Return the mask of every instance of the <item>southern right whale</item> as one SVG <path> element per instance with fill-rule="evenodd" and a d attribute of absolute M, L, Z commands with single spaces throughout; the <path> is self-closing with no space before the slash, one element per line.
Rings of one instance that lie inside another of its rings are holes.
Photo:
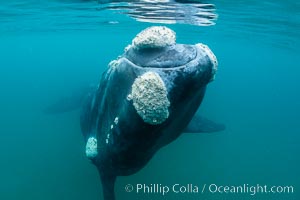
<path fill-rule="evenodd" d="M 192 119 L 203 99 L 207 84 L 213 80 L 217 69 L 217 59 L 209 48 L 205 45 L 200 43 L 195 45 L 177 44 L 175 32 L 165 26 L 153 26 L 142 31 L 133 39 L 132 44 L 126 47 L 124 54 L 109 64 L 109 68 L 103 73 L 100 83 L 96 91 L 90 94 L 81 112 L 81 128 L 86 144 L 86 155 L 98 169 L 102 183 L 104 200 L 115 200 L 114 186 L 117 176 L 127 176 L 135 173 L 144 167 L 157 151 L 177 138 L 186 130 L 192 132 L 201 131 L 201 118 L 196 119 L 196 126 Z M 225 127 L 221 125 L 216 128 L 210 127 L 214 131 L 221 131 Z"/>
<path fill-rule="evenodd" d="M 225 125 L 215 123 L 195 114 L 203 100 L 207 84 L 214 80 L 217 69 L 217 59 L 211 50 L 205 45 L 200 43 L 195 45 L 177 44 L 175 32 L 164 26 L 153 26 L 142 31 L 133 39 L 132 44 L 126 47 L 124 54 L 109 63 L 109 67 L 102 75 L 100 82 L 97 87 L 86 89 L 78 95 L 72 95 L 77 99 L 75 104 L 68 105 L 72 98 L 68 98 L 61 104 L 57 103 L 47 109 L 47 113 L 52 113 L 69 111 L 77 106 L 82 105 L 80 123 L 86 146 L 86 155 L 98 169 L 101 178 L 104 198 L 106 200 L 115 200 L 114 186 L 117 176 L 127 176 L 133 174 L 142 169 L 159 149 L 173 141 L 184 132 L 213 132 L 225 130 Z"/>

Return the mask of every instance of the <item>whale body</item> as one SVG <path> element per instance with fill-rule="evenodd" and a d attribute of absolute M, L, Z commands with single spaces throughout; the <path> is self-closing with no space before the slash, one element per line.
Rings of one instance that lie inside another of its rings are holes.
<path fill-rule="evenodd" d="M 83 106 L 80 119 L 82 132 L 86 143 L 86 155 L 98 169 L 102 183 L 104 200 L 115 200 L 114 187 L 115 180 L 119 176 L 127 176 L 135 173 L 144 167 L 158 150 L 176 139 L 186 130 L 190 132 L 202 132 L 200 127 L 194 124 L 192 119 L 203 100 L 207 84 L 213 80 L 217 69 L 217 60 L 211 50 L 204 44 L 189 45 L 176 43 L 176 34 L 170 29 L 163 26 L 154 26 L 144 30 L 134 38 L 132 44 L 126 47 L 124 54 L 110 63 L 108 68 L 103 74 L 97 89 L 89 94 Z M 224 130 L 223 125 L 211 131 Z M 197 117 L 198 123 L 202 120 Z"/>

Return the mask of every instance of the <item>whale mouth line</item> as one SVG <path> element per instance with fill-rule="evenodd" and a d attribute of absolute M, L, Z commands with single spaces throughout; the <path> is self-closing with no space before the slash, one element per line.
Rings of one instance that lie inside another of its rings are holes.
<path fill-rule="evenodd" d="M 199 59 L 201 55 L 201 48 L 196 45 L 196 47 L 187 46 L 187 47 L 192 49 L 192 51 L 191 51 L 185 52 L 186 57 L 173 55 L 168 52 L 169 59 L 165 60 L 161 60 L 161 62 L 160 63 L 159 57 L 153 57 L 153 60 L 149 60 L 148 64 L 142 65 L 140 61 L 133 58 L 133 60 L 130 55 L 121 58 L 119 59 L 123 59 L 130 64 L 133 68 L 142 69 L 151 69 L 155 70 L 159 69 L 165 71 L 175 70 L 188 68 L 195 67 L 199 66 Z M 183 51 L 179 51 L 178 53 L 182 52 Z M 190 52 L 190 54 L 186 54 L 189 53 Z"/>
<path fill-rule="evenodd" d="M 145 49 L 128 48 L 125 52 L 124 58 L 126 58 L 132 63 L 139 67 L 144 68 L 156 68 L 175 69 L 186 66 L 187 64 L 196 59 L 197 59 L 198 49 L 197 47 L 191 45 L 179 44 L 174 44 L 165 47 L 159 48 L 143 48 Z"/>
<path fill-rule="evenodd" d="M 127 62 L 131 64 L 132 67 L 140 69 L 160 69 L 166 71 L 175 70 L 192 67 L 196 67 L 194 66 L 189 65 L 189 63 L 195 62 L 194 61 L 194 59 L 183 65 L 176 66 L 172 67 L 158 67 L 160 66 L 154 67 L 155 66 L 150 67 L 144 66 L 140 66 L 134 63 L 130 60 L 127 58 L 120 58 L 123 59 Z"/>

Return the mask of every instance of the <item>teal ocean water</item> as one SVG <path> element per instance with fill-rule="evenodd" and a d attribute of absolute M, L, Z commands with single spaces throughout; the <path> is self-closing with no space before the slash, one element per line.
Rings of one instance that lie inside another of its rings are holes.
<path fill-rule="evenodd" d="M 296 1 L 263 0 L 237 1 L 209 0 L 193 5 L 177 3 L 170 6 L 164 6 L 161 12 L 153 12 L 159 2 L 147 5 L 139 3 L 127 3 L 99 4 L 95 1 L 15 0 L 8 1 L 0 0 L 0 190 L 0 200 L 63 200 L 102 199 L 101 183 L 96 169 L 85 156 L 85 144 L 80 131 L 79 118 L 79 110 L 57 115 L 47 115 L 42 112 L 48 105 L 82 87 L 98 82 L 108 63 L 123 53 L 124 47 L 131 43 L 132 38 L 143 29 L 152 25 L 165 25 L 177 32 L 177 43 L 195 44 L 200 42 L 208 45 L 218 58 L 219 68 L 215 81 L 209 84 L 205 98 L 199 111 L 205 117 L 226 124 L 226 131 L 215 133 L 184 134 L 174 142 L 160 150 L 145 168 L 134 175 L 118 178 L 115 188 L 117 200 L 127 199 L 156 200 L 162 199 L 213 200 L 249 199 L 272 200 L 300 200 L 300 63 L 300 3 Z M 175 184 L 199 186 L 199 193 L 169 193 L 164 196 L 160 193 L 126 192 L 124 188 L 128 184 L 159 184 L 170 187 Z M 260 192 L 229 193 L 213 191 L 213 185 L 222 186 L 244 186 L 293 186 L 293 192 L 264 193 Z M 205 184 L 205 191 L 201 193 Z"/>

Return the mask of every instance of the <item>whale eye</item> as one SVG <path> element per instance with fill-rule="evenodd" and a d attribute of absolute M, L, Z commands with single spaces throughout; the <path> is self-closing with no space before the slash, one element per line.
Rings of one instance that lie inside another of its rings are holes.
<path fill-rule="evenodd" d="M 132 86 L 132 91 L 129 98 L 133 101 L 133 105 L 138 114 L 143 120 L 145 122 L 149 124 L 156 125 L 163 123 L 169 116 L 168 107 L 171 105 L 167 96 L 168 93 L 164 83 L 160 76 L 154 72 L 148 72 L 137 78 L 136 78 Z"/>

